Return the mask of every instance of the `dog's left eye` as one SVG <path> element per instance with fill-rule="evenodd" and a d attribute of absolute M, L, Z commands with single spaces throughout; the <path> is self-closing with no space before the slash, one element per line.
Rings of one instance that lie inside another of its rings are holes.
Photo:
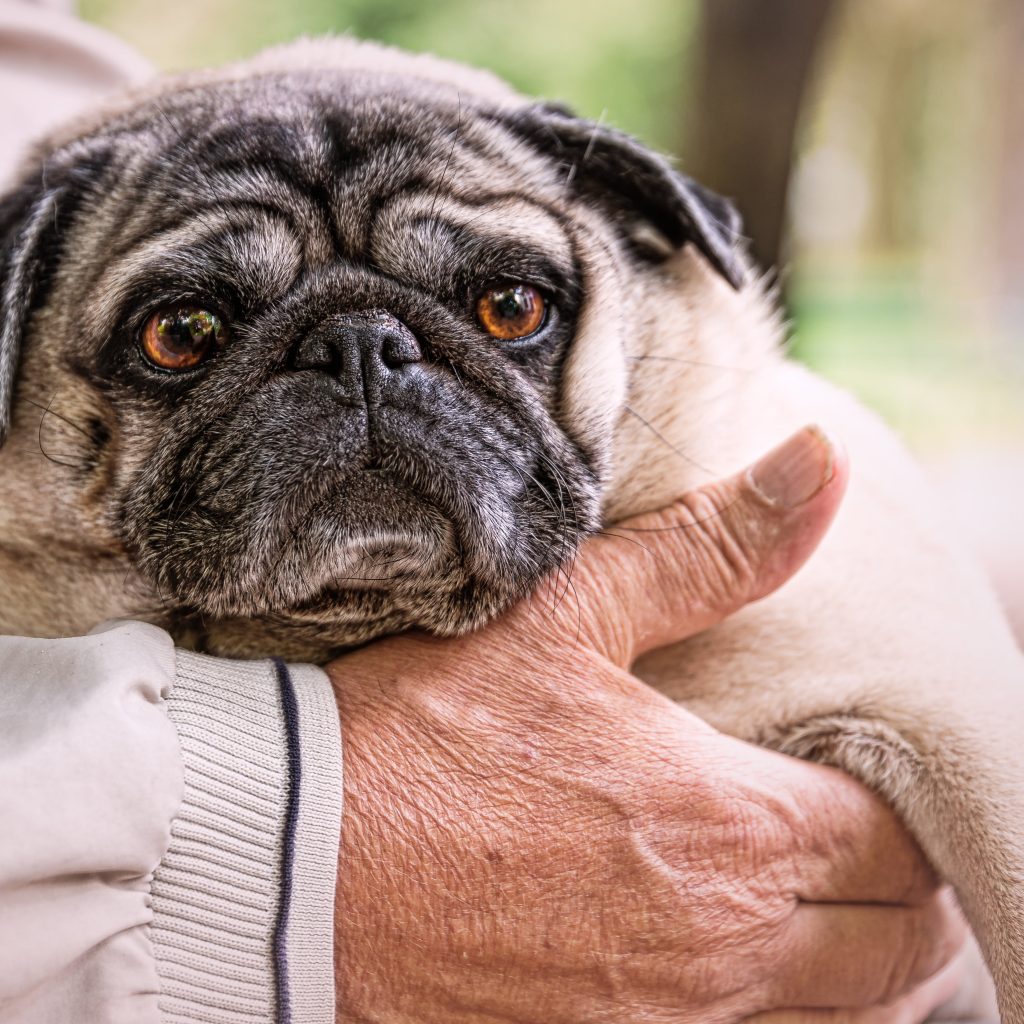
<path fill-rule="evenodd" d="M 494 338 L 505 341 L 519 340 L 535 333 L 544 325 L 547 314 L 544 298 L 536 288 L 525 284 L 509 284 L 490 288 L 478 298 L 476 306 L 477 317 L 482 327 Z"/>
<path fill-rule="evenodd" d="M 152 315 L 143 327 L 140 338 L 140 346 L 147 359 L 156 366 L 168 370 L 188 370 L 198 365 L 227 341 L 227 331 L 220 317 L 206 309 L 185 306 L 161 309 Z"/>

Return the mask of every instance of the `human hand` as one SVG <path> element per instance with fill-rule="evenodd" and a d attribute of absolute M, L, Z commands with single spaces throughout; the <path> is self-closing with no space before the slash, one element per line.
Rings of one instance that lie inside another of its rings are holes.
<path fill-rule="evenodd" d="M 848 474 L 844 456 L 814 431 L 804 431 L 751 472 L 696 492 L 663 512 L 643 517 L 587 544 L 572 575 L 575 600 L 556 581 L 474 636 L 449 641 L 409 635 L 375 644 L 328 666 L 338 696 L 345 747 L 345 809 L 337 897 L 338 1020 L 427 1024 L 653 1022 L 900 1022 L 921 1020 L 956 987 L 956 967 L 946 967 L 963 940 L 963 927 L 918 850 L 889 810 L 855 781 L 834 770 L 796 761 L 722 735 L 644 685 L 625 670 L 638 654 L 702 630 L 784 582 L 815 548 L 838 506 Z"/>

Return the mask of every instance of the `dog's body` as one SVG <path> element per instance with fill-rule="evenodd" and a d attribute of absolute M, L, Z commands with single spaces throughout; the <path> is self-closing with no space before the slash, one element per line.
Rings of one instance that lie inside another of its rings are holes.
<path fill-rule="evenodd" d="M 889 798 L 960 895 L 1000 987 L 1004 1020 L 1024 1024 L 1024 664 L 993 598 L 897 442 L 869 412 L 783 358 L 773 305 L 737 254 L 727 207 L 621 136 L 520 98 L 490 76 L 343 40 L 276 50 L 244 66 L 156 84 L 50 141 L 0 215 L 5 240 L 0 405 L 18 367 L 11 434 L 0 452 L 0 632 L 74 635 L 111 616 L 148 617 L 214 653 L 324 658 L 331 650 L 414 624 L 450 634 L 477 625 L 553 570 L 598 523 L 663 505 L 698 483 L 739 467 L 809 420 L 827 424 L 851 448 L 854 481 L 838 521 L 811 564 L 782 591 L 687 644 L 646 657 L 638 672 L 726 732 L 845 768 Z M 134 341 L 159 303 L 196 303 L 232 278 L 235 333 L 204 370 L 174 377 L 143 363 Z M 527 341 L 501 346 L 459 309 L 490 282 L 537 279 L 555 311 Z M 380 343 L 412 354 L 381 359 Z"/>

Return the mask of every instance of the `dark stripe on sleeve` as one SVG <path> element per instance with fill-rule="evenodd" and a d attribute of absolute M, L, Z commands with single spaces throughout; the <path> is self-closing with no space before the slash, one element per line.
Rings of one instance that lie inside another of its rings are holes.
<path fill-rule="evenodd" d="M 294 688 L 286 665 L 280 658 L 273 659 L 278 681 L 286 735 L 288 763 L 288 793 L 282 839 L 280 873 L 281 880 L 278 910 L 272 944 L 274 963 L 277 1009 L 276 1024 L 292 1024 L 290 993 L 289 989 L 287 937 L 293 878 L 294 855 L 301 782 L 301 766 L 298 725 L 298 710 Z"/>

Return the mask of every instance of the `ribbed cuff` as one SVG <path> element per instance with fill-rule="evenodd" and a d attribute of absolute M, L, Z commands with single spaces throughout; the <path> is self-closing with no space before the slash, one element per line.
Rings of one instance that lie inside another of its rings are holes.
<path fill-rule="evenodd" d="M 176 681 L 167 702 L 169 716 L 177 728 L 184 762 L 185 792 L 168 851 L 156 873 L 152 889 L 154 920 L 151 934 L 161 982 L 160 1007 L 164 1024 L 327 1024 L 334 1021 L 333 922 L 342 790 L 340 735 L 335 704 L 327 676 L 312 666 L 287 667 L 282 663 L 229 661 L 178 651 Z"/>

